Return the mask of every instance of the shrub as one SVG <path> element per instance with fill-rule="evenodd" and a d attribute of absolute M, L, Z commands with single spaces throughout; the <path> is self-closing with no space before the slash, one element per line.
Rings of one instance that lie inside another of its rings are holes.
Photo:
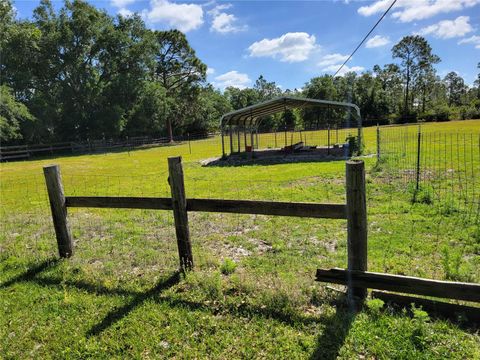
<path fill-rule="evenodd" d="M 369 311 L 372 315 L 377 316 L 381 313 L 380 312 L 384 305 L 384 301 L 383 301 L 380 299 L 371 299 L 366 302 L 367 307 Z"/>
<path fill-rule="evenodd" d="M 235 272 L 237 265 L 234 261 L 228 258 L 226 258 L 222 264 L 220 268 L 221 273 L 225 275 L 229 275 Z"/>

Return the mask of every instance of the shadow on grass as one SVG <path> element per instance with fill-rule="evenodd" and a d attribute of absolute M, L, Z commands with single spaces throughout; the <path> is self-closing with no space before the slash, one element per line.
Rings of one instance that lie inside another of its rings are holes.
<path fill-rule="evenodd" d="M 85 334 L 89 337 L 96 336 L 122 319 L 149 299 L 159 304 L 164 304 L 173 309 L 185 309 L 189 311 L 197 311 L 214 315 L 227 315 L 244 318 L 250 318 L 259 317 L 267 319 L 272 319 L 292 327 L 303 325 L 317 326 L 324 329 L 317 340 L 317 345 L 310 359 L 333 359 L 337 358 L 353 323 L 355 319 L 355 312 L 345 306 L 346 303 L 344 297 L 326 300 L 336 306 L 336 314 L 329 316 L 324 314 L 318 315 L 304 315 L 270 307 L 245 303 L 226 303 L 214 304 L 181 299 L 176 295 L 160 295 L 166 290 L 178 284 L 181 279 L 180 273 L 176 272 L 163 279 L 150 289 L 146 291 L 137 291 L 119 288 L 109 288 L 96 284 L 75 280 L 69 280 L 56 277 L 37 276 L 46 270 L 53 269 L 62 261 L 58 259 L 48 259 L 40 263 L 36 263 L 25 272 L 1 284 L 0 289 L 10 286 L 16 283 L 28 282 L 47 287 L 70 288 L 82 290 L 94 295 L 115 296 L 128 296 L 133 298 L 122 306 L 111 311 Z"/>
<path fill-rule="evenodd" d="M 154 287 L 147 291 L 136 295 L 133 300 L 121 307 L 112 311 L 98 324 L 93 327 L 87 332 L 87 336 L 94 336 L 99 334 L 126 316 L 136 308 L 140 306 L 148 299 L 180 282 L 180 272 L 175 272 L 175 273 L 157 283 Z"/>
<path fill-rule="evenodd" d="M 22 274 L 16 276 L 9 280 L 8 280 L 0 285 L 0 289 L 7 287 L 19 282 L 23 282 L 34 281 L 36 276 L 45 270 L 49 268 L 53 268 L 57 266 L 61 259 L 54 258 L 50 258 L 43 261 L 28 268 L 28 270 Z"/>
<path fill-rule="evenodd" d="M 213 315 L 224 314 L 239 317 L 259 317 L 276 320 L 290 326 L 314 324 L 321 324 L 324 320 L 322 316 L 307 316 L 260 305 L 227 303 L 212 306 L 211 304 L 181 299 L 174 296 L 158 296 L 163 291 L 179 283 L 181 279 L 181 274 L 177 272 L 162 280 L 149 290 L 145 291 L 136 291 L 118 288 L 108 288 L 101 285 L 75 280 L 71 280 L 54 277 L 37 276 L 43 271 L 57 265 L 61 260 L 47 260 L 32 267 L 24 273 L 2 284 L 0 288 L 7 287 L 19 282 L 30 282 L 42 286 L 63 288 L 67 287 L 81 290 L 95 295 L 118 296 L 125 296 L 134 297 L 131 301 L 107 314 L 105 318 L 87 332 L 87 336 L 96 336 L 126 316 L 132 311 L 143 304 L 149 298 L 159 304 L 166 304 L 171 308 L 179 308 L 208 313 Z"/>
<path fill-rule="evenodd" d="M 313 354 L 311 355 L 310 360 L 315 360 L 319 359 L 326 360 L 332 360 L 337 358 L 356 316 L 356 313 L 346 308 L 337 308 L 335 314 L 330 317 L 323 320 L 325 327 L 321 335 L 317 340 L 317 346 Z"/>

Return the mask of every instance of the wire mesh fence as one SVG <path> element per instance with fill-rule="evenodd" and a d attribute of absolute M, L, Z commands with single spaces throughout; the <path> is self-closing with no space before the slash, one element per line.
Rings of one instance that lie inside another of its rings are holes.
<path fill-rule="evenodd" d="M 401 184 L 405 190 L 412 194 L 412 201 L 430 204 L 435 202 L 440 205 L 445 213 L 459 211 L 477 221 L 479 220 L 480 191 L 479 187 L 480 159 L 480 131 L 474 132 L 444 132 L 432 130 L 426 130 L 421 127 L 407 126 L 377 129 L 377 153 L 378 161 L 377 165 L 388 173 L 391 181 Z"/>
<path fill-rule="evenodd" d="M 440 135 L 436 132 L 422 132 L 418 202 L 412 203 L 416 182 L 418 136 L 416 127 L 380 129 L 380 164 L 371 171 L 367 186 L 369 221 L 369 270 L 434 278 L 476 281 L 480 278 L 478 263 L 478 247 L 475 232 L 478 227 L 478 179 L 479 169 L 478 136 L 465 133 Z M 242 280 L 267 284 L 271 290 L 311 292 L 315 268 L 346 267 L 346 222 L 341 220 L 293 218 L 259 215 L 205 213 L 189 213 L 192 243 L 198 271 L 219 272 L 228 258 L 238 265 L 236 272 Z M 93 281 L 115 280 L 126 285 L 134 279 L 143 279 L 149 284 L 159 273 L 179 267 L 172 211 L 105 209 L 68 209 L 77 254 L 69 262 Z M 287 164 L 273 166 L 201 167 L 196 160 L 185 163 L 186 198 L 208 198 L 302 202 L 345 203 L 344 161 L 332 161 L 327 163 Z M 38 174 L 4 179 L 0 183 L 2 228 L 1 261 L 14 257 L 23 261 L 54 256 L 56 252 L 55 237 L 43 175 L 39 166 Z M 131 157 L 126 153 L 109 168 L 90 168 L 86 162 L 82 169 L 66 168 L 62 173 L 66 196 L 124 196 L 169 197 L 168 173 L 165 165 L 167 156 L 190 154 L 188 143 L 166 148 L 162 156 L 147 158 L 141 153 Z M 191 141 L 192 153 L 198 149 L 199 158 L 211 156 L 221 150 L 221 138 Z M 122 162 L 143 163 L 127 174 L 115 175 Z M 429 195 L 434 204 L 427 204 Z M 264 140 L 259 133 L 259 145 Z M 453 197 L 451 204 L 444 200 Z M 300 290 L 294 287 L 301 283 Z"/>

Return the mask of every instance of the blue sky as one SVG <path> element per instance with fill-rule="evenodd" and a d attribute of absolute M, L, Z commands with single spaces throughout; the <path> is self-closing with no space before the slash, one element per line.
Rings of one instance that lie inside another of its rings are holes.
<path fill-rule="evenodd" d="M 153 29 L 178 28 L 187 34 L 188 39 L 202 61 L 208 65 L 208 80 L 217 87 L 222 88 L 230 85 L 240 87 L 251 86 L 260 74 L 270 81 L 274 81 L 284 89 L 301 88 L 310 78 L 327 73 L 332 75 L 390 4 L 392 0 L 367 1 L 201 1 L 145 0 L 88 0 L 94 6 L 104 9 L 112 15 L 120 13 L 126 16 L 134 12 L 140 13 L 148 26 Z M 480 0 L 399 0 L 363 46 L 347 64 L 347 68 L 358 72 L 371 69 L 376 64 L 382 65 L 394 61 L 391 56 L 391 47 L 405 35 L 420 34 L 426 37 L 436 54 L 443 60 L 436 66 L 438 73 L 442 77 L 450 71 L 457 71 L 471 86 L 478 72 L 476 66 L 480 59 Z M 39 1 L 34 0 L 14 2 L 19 18 L 29 18 Z M 53 1 L 57 9 L 62 6 L 62 1 Z"/>

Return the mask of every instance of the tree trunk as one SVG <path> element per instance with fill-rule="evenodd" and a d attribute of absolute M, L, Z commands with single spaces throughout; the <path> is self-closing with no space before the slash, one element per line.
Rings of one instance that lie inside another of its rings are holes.
<path fill-rule="evenodd" d="M 167 130 L 169 141 L 171 144 L 174 141 L 173 136 L 173 132 L 171 120 L 168 116 L 167 121 Z"/>

